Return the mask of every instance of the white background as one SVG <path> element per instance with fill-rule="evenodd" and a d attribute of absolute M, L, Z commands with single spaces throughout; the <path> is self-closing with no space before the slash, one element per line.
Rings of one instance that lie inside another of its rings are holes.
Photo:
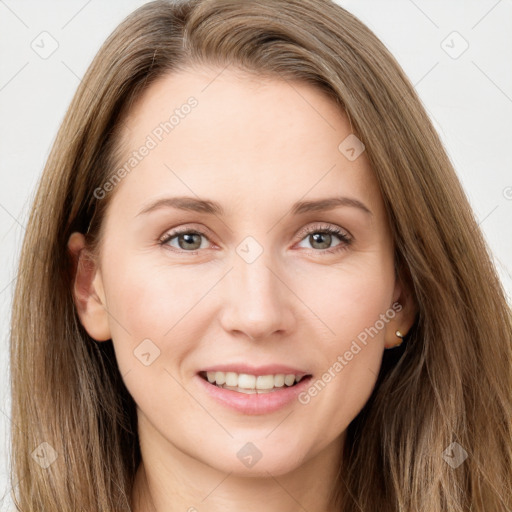
<path fill-rule="evenodd" d="M 341 4 L 368 25 L 390 49 L 411 79 L 434 123 L 453 162 L 495 258 L 495 262 L 509 297 L 512 296 L 512 72 L 512 0 L 394 0 L 341 0 Z M 8 373 L 8 345 L 10 309 L 20 244 L 24 235 L 31 199 L 60 122 L 82 76 L 105 38 L 125 16 L 146 1 L 52 0 L 0 0 L 0 311 L 0 496 L 0 512 L 14 510 L 8 495 L 7 465 L 9 453 L 10 405 Z M 48 51 L 52 44 L 59 46 L 51 56 L 43 58 L 32 48 L 44 46 Z M 467 44 L 468 48 L 459 57 L 453 59 Z"/>

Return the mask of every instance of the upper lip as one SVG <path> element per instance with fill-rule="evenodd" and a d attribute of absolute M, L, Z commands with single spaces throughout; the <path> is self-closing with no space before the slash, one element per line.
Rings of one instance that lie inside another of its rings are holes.
<path fill-rule="evenodd" d="M 311 374 L 303 370 L 289 366 L 276 364 L 259 366 L 257 367 L 240 363 L 233 363 L 231 364 L 221 364 L 202 369 L 200 373 L 207 372 L 232 372 L 240 374 L 246 374 L 258 376 L 283 374 L 287 375 L 292 374 L 303 377 Z"/>

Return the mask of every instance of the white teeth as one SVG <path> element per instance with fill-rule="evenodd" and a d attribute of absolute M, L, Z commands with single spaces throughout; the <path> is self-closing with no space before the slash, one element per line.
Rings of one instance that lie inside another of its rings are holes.
<path fill-rule="evenodd" d="M 234 372 L 208 371 L 206 375 L 209 382 L 225 388 L 238 390 L 249 393 L 254 392 L 271 390 L 275 388 L 280 388 L 286 385 L 290 387 L 296 382 L 298 383 L 304 377 L 291 374 L 261 375 L 257 376 L 249 374 L 238 374 Z"/>
<path fill-rule="evenodd" d="M 236 373 L 232 372 L 227 372 L 225 375 L 225 382 L 226 386 L 235 386 L 235 388 L 238 384 L 238 376 Z"/>
<path fill-rule="evenodd" d="M 259 392 L 255 389 L 245 389 L 238 387 L 229 387 L 231 388 L 226 388 L 232 390 L 247 394 L 255 394 Z M 225 388 L 227 387 L 223 386 L 221 386 Z"/>
<path fill-rule="evenodd" d="M 257 380 L 256 376 L 247 374 L 240 374 L 238 377 L 238 382 L 236 385 L 241 388 L 252 389 L 256 389 L 257 385 L 256 387 Z"/>
<path fill-rule="evenodd" d="M 293 375 L 286 375 L 285 378 L 285 385 L 290 386 L 294 384 L 295 380 L 295 376 Z"/>
<path fill-rule="evenodd" d="M 285 383 L 285 375 L 283 374 L 279 374 L 274 376 L 274 386 L 278 388 L 281 387 L 283 387 Z"/>
<path fill-rule="evenodd" d="M 269 390 L 250 389 L 246 389 L 238 387 L 230 387 L 224 385 L 220 386 L 218 386 L 224 389 L 228 389 L 234 391 L 246 394 L 266 394 L 271 393 L 277 391 L 278 388 L 273 388 Z"/>
<path fill-rule="evenodd" d="M 274 386 L 274 376 L 272 375 L 267 375 L 263 376 L 258 376 L 256 380 L 256 389 L 272 389 Z M 295 380 L 294 375 L 293 378 L 293 383 Z M 239 387 L 243 387 L 241 386 L 239 385 Z"/>

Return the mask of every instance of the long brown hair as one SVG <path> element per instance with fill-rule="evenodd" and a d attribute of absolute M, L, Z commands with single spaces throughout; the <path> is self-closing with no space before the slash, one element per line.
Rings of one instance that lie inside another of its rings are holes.
<path fill-rule="evenodd" d="M 79 322 L 72 296 L 73 269 L 65 246 L 72 231 L 87 232 L 89 246 L 96 247 L 110 195 L 98 201 L 93 194 L 119 166 L 119 132 L 126 111 L 149 85 L 164 74 L 195 64 L 234 65 L 257 76 L 303 81 L 322 89 L 343 109 L 363 144 L 381 190 L 394 235 L 396 270 L 409 283 L 419 313 L 403 347 L 386 352 L 376 387 L 364 408 L 349 426 L 334 499 L 340 511 L 502 512 L 512 508 L 512 326 L 510 310 L 486 245 L 447 154 L 408 78 L 378 38 L 348 11 L 327 0 L 215 0 L 148 2 L 129 16 L 104 43 L 81 82 L 60 129 L 39 184 L 23 244 L 13 308 L 11 346 L 13 500 L 21 511 L 129 511 L 134 474 L 140 462 L 135 405 L 119 374 L 111 341 L 96 344 Z M 468 456 L 463 463 L 453 468 L 443 455 L 457 443 Z"/>

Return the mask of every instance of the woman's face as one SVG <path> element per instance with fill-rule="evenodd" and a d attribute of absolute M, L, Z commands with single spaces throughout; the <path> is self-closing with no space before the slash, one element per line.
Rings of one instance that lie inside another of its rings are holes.
<path fill-rule="evenodd" d="M 366 403 L 375 384 L 384 348 L 395 343 L 402 313 L 391 307 L 401 295 L 394 273 L 393 243 L 379 189 L 365 154 L 348 121 L 332 101 L 315 88 L 298 82 L 259 80 L 229 70 L 203 68 L 169 75 L 153 84 L 132 109 L 124 125 L 123 154 L 116 180 L 104 184 L 94 195 L 114 194 L 106 217 L 98 267 L 92 283 L 95 293 L 80 314 L 85 327 L 97 340 L 112 338 L 122 378 L 138 407 L 140 444 L 158 460 L 184 456 L 222 471 L 244 474 L 283 474 L 319 456 L 338 456 L 346 428 Z M 207 376 L 242 387 L 244 391 L 224 389 L 202 378 Z M 298 384 L 288 387 L 281 375 L 304 376 Z"/>

